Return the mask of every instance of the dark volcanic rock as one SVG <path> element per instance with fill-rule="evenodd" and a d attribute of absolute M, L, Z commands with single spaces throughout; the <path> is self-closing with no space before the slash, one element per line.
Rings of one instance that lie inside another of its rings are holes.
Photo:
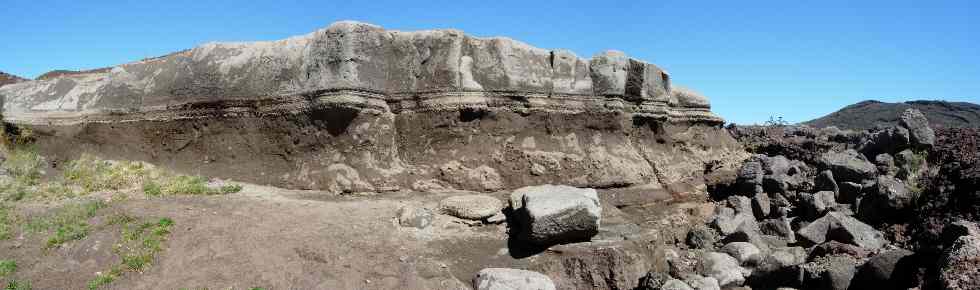
<path fill-rule="evenodd" d="M 946 250 L 939 263 L 940 280 L 944 289 L 955 290 L 976 289 L 980 289 L 980 235 L 968 235 L 957 238 L 953 244 Z"/>
<path fill-rule="evenodd" d="M 876 250 L 884 246 L 886 242 L 883 237 L 882 233 L 852 217 L 843 214 L 838 212 L 829 212 L 823 217 L 805 226 L 797 231 L 797 236 L 815 244 L 823 243 L 824 241 L 831 240 L 852 244 L 868 250 Z"/>
<path fill-rule="evenodd" d="M 839 188 L 837 183 L 834 178 L 833 173 L 829 170 L 824 170 L 819 173 L 815 178 L 814 183 L 814 190 L 821 191 L 831 191 L 835 193 L 835 196 L 839 192 Z"/>
<path fill-rule="evenodd" d="M 914 280 L 916 276 L 915 271 L 917 265 L 912 252 L 902 249 L 898 249 L 884 252 L 872 258 L 862 266 L 852 282 L 857 289 L 904 289 L 914 286 Z"/>
<path fill-rule="evenodd" d="M 913 192 L 902 182 L 892 177 L 884 176 L 879 176 L 876 183 L 876 189 L 872 192 L 861 199 L 858 214 L 862 220 L 868 221 L 873 223 L 895 217 L 904 210 L 911 206 L 915 198 Z"/>
<path fill-rule="evenodd" d="M 863 180 L 873 178 L 877 174 L 877 170 L 875 166 L 867 160 L 864 156 L 853 150 L 848 150 L 841 152 L 830 152 L 824 153 L 821 157 L 820 162 L 833 173 L 834 178 L 839 182 L 846 181 L 859 182 Z"/>

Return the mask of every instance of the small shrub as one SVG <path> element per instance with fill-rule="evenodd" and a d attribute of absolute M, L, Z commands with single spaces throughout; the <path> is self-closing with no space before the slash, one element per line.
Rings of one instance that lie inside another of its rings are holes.
<path fill-rule="evenodd" d="M 148 180 L 143 183 L 143 189 L 144 193 L 150 196 L 173 195 L 212 195 L 236 193 L 242 190 L 242 186 L 235 184 L 226 185 L 216 188 L 209 186 L 206 178 L 199 176 L 175 175 L 160 178 L 156 180 Z"/>

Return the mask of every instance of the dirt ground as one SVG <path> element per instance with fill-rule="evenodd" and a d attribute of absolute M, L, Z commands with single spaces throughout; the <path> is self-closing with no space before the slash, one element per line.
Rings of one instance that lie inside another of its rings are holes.
<path fill-rule="evenodd" d="M 93 229 L 87 237 L 49 250 L 42 250 L 43 238 L 20 234 L 0 243 L 0 259 L 14 259 L 19 269 L 11 276 L 20 281 L 30 281 L 34 289 L 86 289 L 89 281 L 120 261 L 111 249 L 120 238 L 119 230 L 105 224 L 108 216 L 121 213 L 147 219 L 166 217 L 173 219 L 175 226 L 151 266 L 142 273 L 128 272 L 101 289 L 269 289 L 470 289 L 470 281 L 476 272 L 485 267 L 508 267 L 556 271 L 554 258 L 564 254 L 554 249 L 526 257 L 510 253 L 506 223 L 497 225 L 478 225 L 446 215 L 437 214 L 432 225 L 424 229 L 399 226 L 395 216 L 399 208 L 407 205 L 435 208 L 442 198 L 460 193 L 390 193 L 374 196 L 341 196 L 311 191 L 297 191 L 246 184 L 240 193 L 216 196 L 184 196 L 149 198 L 133 193 L 130 198 L 111 202 L 92 219 Z M 614 244 L 628 235 L 638 236 L 655 231 L 662 241 L 643 241 L 652 244 L 663 243 L 678 224 L 690 224 L 690 216 L 704 215 L 704 203 L 679 202 L 661 189 L 601 190 L 604 207 L 602 233 L 583 247 L 596 247 L 606 240 Z M 505 201 L 507 192 L 492 194 Z"/>

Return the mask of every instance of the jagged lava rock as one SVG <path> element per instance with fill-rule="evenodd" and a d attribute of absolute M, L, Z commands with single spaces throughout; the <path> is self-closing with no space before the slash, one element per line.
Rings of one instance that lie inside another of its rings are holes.
<path fill-rule="evenodd" d="M 833 173 L 833 177 L 839 182 L 845 181 L 860 182 L 863 180 L 873 178 L 877 172 L 877 168 L 862 155 L 852 149 L 841 152 L 830 151 L 822 155 L 819 161 Z"/>
<path fill-rule="evenodd" d="M 870 250 L 876 250 L 884 246 L 886 242 L 883 237 L 882 233 L 854 218 L 838 212 L 828 212 L 828 213 L 797 231 L 797 236 L 805 239 L 813 243 L 818 244 L 828 240 L 835 240 L 840 242 L 852 244 Z"/>
<path fill-rule="evenodd" d="M 656 66 L 613 51 L 600 53 L 591 59 L 581 58 L 566 50 L 546 50 L 504 37 L 477 38 L 457 30 L 395 31 L 364 23 L 342 21 L 309 34 L 276 41 L 241 43 L 209 43 L 192 49 L 104 69 L 0 86 L 5 120 L 39 132 L 38 149 L 55 160 L 66 160 L 85 152 L 116 160 L 139 160 L 168 165 L 175 170 L 295 189 L 319 189 L 337 193 L 398 191 L 428 184 L 446 188 L 487 192 L 552 182 L 583 187 L 599 187 L 696 182 L 709 162 L 733 163 L 745 157 L 738 144 L 718 126 L 724 121 L 713 113 L 705 98 L 672 89 L 670 74 Z"/>
<path fill-rule="evenodd" d="M 510 198 L 510 204 L 520 229 L 520 237 L 535 244 L 544 245 L 586 240 L 597 234 L 600 223 L 601 213 L 597 192 L 590 188 L 577 188 L 569 186 L 553 185 L 543 185 L 520 188 L 514 191 Z"/>

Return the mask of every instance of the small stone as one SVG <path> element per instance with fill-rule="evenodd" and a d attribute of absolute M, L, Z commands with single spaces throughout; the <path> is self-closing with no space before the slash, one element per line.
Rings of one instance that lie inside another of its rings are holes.
<path fill-rule="evenodd" d="M 431 210 L 425 208 L 409 206 L 404 206 L 398 210 L 397 217 L 400 225 L 404 227 L 413 227 L 423 229 L 431 225 L 433 220 L 434 216 Z"/>
<path fill-rule="evenodd" d="M 459 218 L 473 220 L 482 220 L 500 213 L 503 207 L 503 203 L 499 200 L 493 197 L 482 195 L 461 195 L 457 196 L 453 196 L 443 199 L 440 203 L 440 209 L 444 212 L 448 214 Z"/>
<path fill-rule="evenodd" d="M 473 280 L 473 285 L 476 290 L 511 290 L 516 289 L 539 290 L 555 290 L 556 286 L 550 278 L 542 274 L 536 272 L 523 270 L 504 268 L 487 268 L 478 272 L 476 276 Z"/>

